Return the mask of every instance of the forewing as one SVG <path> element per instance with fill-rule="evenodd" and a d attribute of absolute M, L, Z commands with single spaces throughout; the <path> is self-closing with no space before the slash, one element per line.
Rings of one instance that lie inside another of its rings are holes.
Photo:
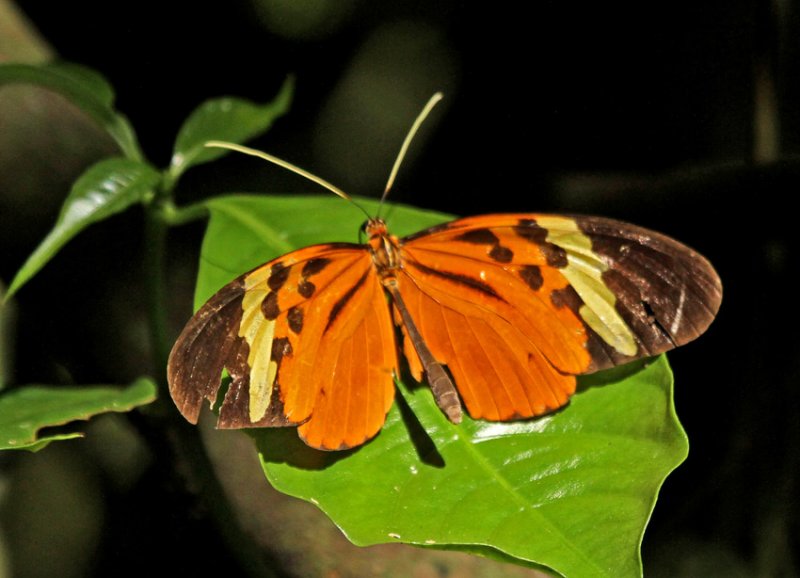
<path fill-rule="evenodd" d="M 339 292 L 331 312 L 333 316 L 314 316 L 312 320 L 321 326 L 310 335 L 321 334 L 320 346 L 315 354 L 301 355 L 307 351 L 302 349 L 287 368 L 289 372 L 289 392 L 297 392 L 297 402 L 287 403 L 287 409 L 292 412 L 308 406 L 312 401 L 304 395 L 307 389 L 301 372 L 294 369 L 306 363 L 314 363 L 318 369 L 310 379 L 314 382 L 313 391 L 318 391 L 309 418 L 299 428 L 299 434 L 309 446 L 330 450 L 350 448 L 359 445 L 376 434 L 381 429 L 394 398 L 394 377 L 397 365 L 395 337 L 385 293 L 372 267 L 356 279 L 345 292 Z"/>
<path fill-rule="evenodd" d="M 181 412 L 190 422 L 196 422 L 204 398 L 215 403 L 223 367 L 232 379 L 219 410 L 218 427 L 231 428 L 295 425 L 301 424 L 301 434 L 314 448 L 333 449 L 361 443 L 379 431 L 391 403 L 396 356 L 387 304 L 366 250 L 360 245 L 334 244 L 308 247 L 280 257 L 232 281 L 209 300 L 188 323 L 171 352 L 168 370 L 171 394 Z M 329 416 L 331 399 L 348 402 L 346 422 L 333 427 Z M 356 368 L 353 361 L 347 371 L 337 370 L 347 364 L 348 353 L 364 365 Z M 381 335 L 365 339 L 366 331 L 378 331 Z"/>
<path fill-rule="evenodd" d="M 403 271 L 399 278 L 400 288 L 427 344 L 438 361 L 447 364 L 471 416 L 502 420 L 535 415 L 562 406 L 575 388 L 574 376 L 662 352 L 692 340 L 708 328 L 721 302 L 721 285 L 714 270 L 703 257 L 671 238 L 615 220 L 590 217 L 532 215 L 491 215 L 461 219 L 407 238 L 402 241 Z M 419 379 L 422 369 L 407 339 L 404 348 L 412 372 Z"/>

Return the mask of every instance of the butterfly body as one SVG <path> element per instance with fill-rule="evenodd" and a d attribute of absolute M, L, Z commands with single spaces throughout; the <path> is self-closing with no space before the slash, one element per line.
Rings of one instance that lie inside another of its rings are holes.
<path fill-rule="evenodd" d="M 391 235 L 384 221 L 372 218 L 364 224 L 366 244 L 332 243 L 308 247 L 283 255 L 233 280 L 209 300 L 189 322 L 172 350 L 168 371 L 171 392 L 180 411 L 195 423 L 204 399 L 215 402 L 223 368 L 232 378 L 219 412 L 218 427 L 295 426 L 306 443 L 321 449 L 340 449 L 359 445 L 379 432 L 394 397 L 394 377 L 399 374 L 398 349 L 403 351 L 412 377 L 429 382 L 439 406 L 452 422 L 460 421 L 462 401 L 471 416 L 496 421 L 531 417 L 562 407 L 575 390 L 575 376 L 665 351 L 694 339 L 710 325 L 721 300 L 721 284 L 711 265 L 700 255 L 669 237 L 629 224 L 605 218 L 531 214 L 499 214 L 458 219 L 401 239 Z M 400 325 L 402 344 L 398 347 L 395 327 Z"/>
<path fill-rule="evenodd" d="M 362 229 L 368 237 L 367 245 L 375 267 L 378 274 L 382 280 L 393 277 L 396 270 L 401 267 L 401 254 L 398 237 L 389 234 L 388 229 L 384 220 L 377 218 L 371 218 L 362 225 Z"/>

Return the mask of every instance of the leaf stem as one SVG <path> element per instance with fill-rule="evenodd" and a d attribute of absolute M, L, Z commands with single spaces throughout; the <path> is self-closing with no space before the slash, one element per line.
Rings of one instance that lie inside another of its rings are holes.
<path fill-rule="evenodd" d="M 158 204 L 159 217 L 169 226 L 180 226 L 207 217 L 209 213 L 206 203 L 202 202 L 179 207 L 175 205 L 173 201 L 166 200 Z"/>

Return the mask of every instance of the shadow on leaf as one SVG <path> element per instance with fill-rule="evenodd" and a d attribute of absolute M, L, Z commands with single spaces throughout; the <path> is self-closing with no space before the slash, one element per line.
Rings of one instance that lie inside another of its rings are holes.
<path fill-rule="evenodd" d="M 656 361 L 659 357 L 652 357 L 644 359 L 633 361 L 629 363 L 591 374 L 579 376 L 576 391 L 576 393 L 580 393 L 592 388 L 605 386 L 620 382 L 631 377 L 640 372 Z"/>
<path fill-rule="evenodd" d="M 312 448 L 306 445 L 299 437 L 295 427 L 287 427 L 283 428 L 264 428 L 247 430 L 248 434 L 254 439 L 258 451 L 266 463 L 281 463 L 305 470 L 323 470 L 348 457 L 358 451 L 362 446 L 348 450 L 334 451 L 325 451 Z"/>
<path fill-rule="evenodd" d="M 421 462 L 427 465 L 439 468 L 445 467 L 445 461 L 443 457 L 436 447 L 434 442 L 422 425 L 416 415 L 408 404 L 404 397 L 397 392 L 395 396 L 395 403 L 397 404 L 403 423 L 407 430 L 410 439 Z"/>

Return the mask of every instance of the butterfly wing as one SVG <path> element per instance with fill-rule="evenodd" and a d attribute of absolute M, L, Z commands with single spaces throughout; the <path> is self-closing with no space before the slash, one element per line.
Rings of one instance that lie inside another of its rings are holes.
<path fill-rule="evenodd" d="M 397 284 L 409 311 L 434 357 L 448 367 L 471 416 L 498 421 L 536 415 L 561 407 L 575 390 L 575 376 L 666 351 L 700 336 L 712 321 L 721 301 L 721 284 L 714 270 L 703 257 L 669 237 L 615 220 L 591 217 L 532 215 L 491 215 L 461 219 L 405 238 L 402 242 L 403 268 Z M 406 335 L 403 348 L 413 375 L 420 380 L 422 365 Z"/>
<path fill-rule="evenodd" d="M 282 256 L 232 281 L 211 298 L 188 323 L 171 352 L 167 373 L 171 394 L 183 416 L 196 424 L 204 398 L 215 403 L 223 367 L 232 378 L 219 411 L 218 428 L 232 428 L 299 425 L 298 432 L 310 446 L 322 449 L 341 449 L 361 444 L 379 431 L 393 400 L 393 377 L 397 364 L 393 330 L 385 295 L 368 253 L 362 245 L 332 244 L 308 247 Z"/>

